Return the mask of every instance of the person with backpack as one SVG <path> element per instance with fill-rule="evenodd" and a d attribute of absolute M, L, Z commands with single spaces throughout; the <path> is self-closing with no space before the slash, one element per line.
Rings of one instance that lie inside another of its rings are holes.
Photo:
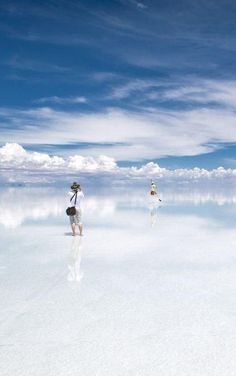
<path fill-rule="evenodd" d="M 74 182 L 71 187 L 71 191 L 69 192 L 70 198 L 69 205 L 67 209 L 66 208 L 66 212 L 69 217 L 72 231 L 72 235 L 75 236 L 76 234 L 76 226 L 78 226 L 79 230 L 79 236 L 83 236 L 82 212 L 82 203 L 84 198 L 84 194 L 79 183 Z"/>

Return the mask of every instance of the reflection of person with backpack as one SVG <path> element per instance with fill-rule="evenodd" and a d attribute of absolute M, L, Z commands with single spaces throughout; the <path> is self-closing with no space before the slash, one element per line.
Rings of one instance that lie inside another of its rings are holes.
<path fill-rule="evenodd" d="M 82 252 L 82 237 L 73 237 L 71 245 L 71 251 L 69 256 L 68 265 L 69 272 L 67 278 L 68 282 L 76 282 L 79 284 L 82 278 L 83 278 L 83 274 L 80 269 L 81 264 Z"/>
<path fill-rule="evenodd" d="M 79 235 L 82 236 L 83 234 L 82 213 L 82 204 L 81 206 L 84 196 L 79 183 L 74 182 L 71 187 L 71 191 L 69 192 L 70 196 L 70 199 L 69 206 L 66 211 L 69 216 L 72 230 L 72 235 L 75 236 L 76 234 L 75 230 L 77 225 L 79 228 Z"/>
<path fill-rule="evenodd" d="M 153 195 L 157 195 L 157 187 L 155 183 L 153 182 L 155 181 L 151 181 L 151 187 L 150 194 Z M 161 199 L 157 196 L 159 201 L 161 201 Z"/>

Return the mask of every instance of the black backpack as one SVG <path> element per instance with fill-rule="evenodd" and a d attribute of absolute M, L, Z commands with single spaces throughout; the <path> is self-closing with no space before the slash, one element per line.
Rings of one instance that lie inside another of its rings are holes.
<path fill-rule="evenodd" d="M 75 196 L 75 199 L 74 206 L 70 207 L 69 206 L 66 210 L 66 214 L 69 216 L 74 216 L 76 213 L 76 207 L 75 209 L 77 198 L 77 192 L 71 197 L 70 201 L 72 201 Z"/>

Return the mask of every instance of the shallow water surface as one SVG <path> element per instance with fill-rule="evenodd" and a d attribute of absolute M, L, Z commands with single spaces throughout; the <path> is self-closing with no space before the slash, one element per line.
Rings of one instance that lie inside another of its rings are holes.
<path fill-rule="evenodd" d="M 136 194 L 88 194 L 84 206 L 85 236 L 71 237 L 68 218 L 64 214 L 66 204 L 64 192 L 45 189 L 13 188 L 0 191 L 0 268 L 1 284 L 0 288 L 1 310 L 0 365 L 1 375 L 68 376 L 82 375 L 111 376 L 125 375 L 196 376 L 202 375 L 227 376 L 235 375 L 236 319 L 236 239 L 235 226 L 236 201 L 234 196 L 209 194 L 163 194 L 163 203 L 152 202 L 143 191 Z"/>

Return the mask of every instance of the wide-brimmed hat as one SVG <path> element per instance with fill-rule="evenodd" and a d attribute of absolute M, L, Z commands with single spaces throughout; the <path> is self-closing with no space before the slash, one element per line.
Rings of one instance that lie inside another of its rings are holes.
<path fill-rule="evenodd" d="M 73 182 L 72 186 L 71 187 L 72 190 L 76 190 L 80 188 L 80 184 L 76 183 L 78 182 Z"/>

